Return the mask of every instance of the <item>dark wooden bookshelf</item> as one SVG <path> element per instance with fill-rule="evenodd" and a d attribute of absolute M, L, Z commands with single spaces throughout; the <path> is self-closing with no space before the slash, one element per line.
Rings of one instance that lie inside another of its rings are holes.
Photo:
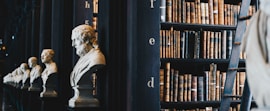
<path fill-rule="evenodd" d="M 170 29 L 172 27 L 176 30 L 199 30 L 197 31 L 204 30 L 218 31 L 222 30 L 235 30 L 236 28 L 236 26 L 221 25 L 205 24 L 197 24 L 181 23 L 165 22 L 163 22 L 159 25 L 161 25 L 161 29 Z"/>
<path fill-rule="evenodd" d="M 161 108 L 174 109 L 172 108 L 179 109 L 192 109 L 209 107 L 218 108 L 220 105 L 221 101 L 192 101 L 188 102 L 160 102 L 161 106 Z M 235 106 L 241 103 L 241 100 L 233 100 L 230 105 L 233 106 Z M 256 101 L 252 101 L 252 102 L 251 106 L 254 107 L 256 107 L 257 106 L 255 102 Z"/>

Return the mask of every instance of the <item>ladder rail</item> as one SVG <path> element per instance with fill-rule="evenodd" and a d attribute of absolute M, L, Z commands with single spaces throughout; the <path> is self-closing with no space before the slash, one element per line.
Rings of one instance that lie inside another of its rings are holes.
<path fill-rule="evenodd" d="M 229 70 L 232 69 L 238 68 L 240 52 L 240 47 L 242 39 L 243 36 L 246 28 L 246 22 L 243 20 L 238 20 L 235 37 L 234 39 L 234 43 L 232 47 L 232 50 L 229 62 L 229 64 L 226 76 L 225 85 L 223 94 L 226 95 L 231 95 L 232 93 L 233 86 L 235 77 L 237 72 L 237 70 Z M 239 18 L 247 16 L 249 7 L 251 2 L 251 0 L 242 0 L 241 6 L 240 9 Z M 230 107 L 230 105 L 232 98 L 230 97 L 223 96 L 221 101 L 220 110 L 221 111 L 229 111 Z"/>

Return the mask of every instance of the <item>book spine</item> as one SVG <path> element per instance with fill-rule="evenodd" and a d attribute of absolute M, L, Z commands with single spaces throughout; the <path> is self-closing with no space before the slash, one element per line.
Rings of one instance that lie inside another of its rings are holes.
<path fill-rule="evenodd" d="M 160 20 L 161 22 L 165 22 L 166 20 L 166 0 L 161 0 L 160 3 L 161 1 L 160 12 Z"/>
<path fill-rule="evenodd" d="M 213 9 L 213 0 L 208 0 L 208 10 L 209 20 L 209 24 L 214 24 L 214 20 Z"/>
<path fill-rule="evenodd" d="M 198 81 L 197 80 L 197 76 L 192 76 L 191 90 L 191 101 L 197 101 L 197 87 Z"/>
<path fill-rule="evenodd" d="M 166 22 L 172 22 L 172 0 L 166 0 Z"/>
<path fill-rule="evenodd" d="M 214 20 L 214 24 L 219 24 L 219 19 L 218 17 L 219 13 L 219 9 L 218 11 L 219 8 L 218 7 L 219 3 L 218 5 L 219 1 L 220 0 L 213 0 L 213 14 Z"/>
<path fill-rule="evenodd" d="M 198 91 L 198 101 L 204 101 L 204 77 L 202 76 L 198 76 L 198 89 L 197 87 Z"/>

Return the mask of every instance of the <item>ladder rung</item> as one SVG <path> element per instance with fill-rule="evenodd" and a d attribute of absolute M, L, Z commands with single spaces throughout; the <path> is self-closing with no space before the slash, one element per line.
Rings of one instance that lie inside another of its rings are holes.
<path fill-rule="evenodd" d="M 237 70 L 245 70 L 247 68 L 243 67 L 238 67 L 240 68 L 229 68 L 228 70 L 234 71 Z"/>
<path fill-rule="evenodd" d="M 246 20 L 251 18 L 250 14 L 249 16 L 247 16 L 239 17 L 239 20 Z"/>
<path fill-rule="evenodd" d="M 235 95 L 225 94 L 222 96 L 226 97 L 237 98 L 241 98 L 243 96 L 239 95 Z"/>
<path fill-rule="evenodd" d="M 235 45 L 240 45 L 242 43 L 240 42 L 234 42 Z"/>

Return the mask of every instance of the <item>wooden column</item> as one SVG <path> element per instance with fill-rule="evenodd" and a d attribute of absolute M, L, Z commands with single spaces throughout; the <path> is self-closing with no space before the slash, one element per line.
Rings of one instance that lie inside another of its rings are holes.
<path fill-rule="evenodd" d="M 99 40 L 100 45 L 106 57 L 107 65 L 107 79 L 106 79 L 108 91 L 105 95 L 108 99 L 104 99 L 107 104 L 105 104 L 108 111 L 113 110 L 138 111 L 142 110 L 149 111 L 158 111 L 160 106 L 159 103 L 159 54 L 159 11 L 160 1 L 142 0 L 129 0 L 125 1 L 119 0 L 114 1 L 100 0 L 99 3 L 98 24 Z"/>
<path fill-rule="evenodd" d="M 39 50 L 39 35 L 40 29 L 39 31 L 40 27 L 40 0 L 32 0 L 32 12 L 31 10 L 32 16 L 32 24 L 31 29 L 32 27 L 31 36 L 31 55 L 33 56 L 37 56 L 35 57 L 40 58 L 39 52 L 40 54 L 41 50 Z"/>
<path fill-rule="evenodd" d="M 39 44 L 39 55 L 41 55 L 41 51 L 45 48 L 51 48 L 51 25 L 52 9 L 52 0 L 41 0 L 40 11 L 40 27 Z"/>

